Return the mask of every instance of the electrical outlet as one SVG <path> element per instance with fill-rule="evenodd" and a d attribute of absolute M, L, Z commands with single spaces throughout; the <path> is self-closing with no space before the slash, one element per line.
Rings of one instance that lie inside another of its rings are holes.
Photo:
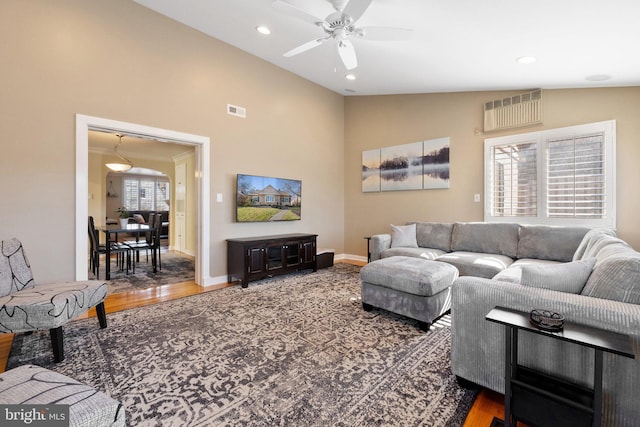
<path fill-rule="evenodd" d="M 221 193 L 217 193 L 216 196 L 216 200 L 219 204 L 220 203 L 223 201 L 223 194 Z"/>
<path fill-rule="evenodd" d="M 478 193 L 474 194 L 474 202 L 480 202 L 481 198 L 480 199 L 480 195 L 481 194 Z"/>

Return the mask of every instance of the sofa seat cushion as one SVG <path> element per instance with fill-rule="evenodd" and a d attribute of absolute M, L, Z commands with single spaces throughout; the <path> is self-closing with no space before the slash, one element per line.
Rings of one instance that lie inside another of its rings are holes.
<path fill-rule="evenodd" d="M 522 273 L 522 268 L 526 266 L 537 265 L 548 265 L 559 264 L 559 261 L 545 260 L 526 258 L 522 259 L 519 259 L 514 262 L 507 268 L 503 270 L 493 277 L 493 280 L 497 280 L 499 281 L 519 284 L 521 283 Z"/>
<path fill-rule="evenodd" d="M 485 278 L 492 278 L 497 274 L 511 265 L 515 261 L 508 256 L 489 253 L 484 253 L 460 251 L 443 254 L 435 259 L 437 260 L 451 264 L 458 269 L 460 276 L 473 276 Z"/>
<path fill-rule="evenodd" d="M 76 282 L 44 284 L 22 290 L 9 295 L 0 297 L 0 332 L 24 332 L 39 329 L 52 329 L 63 325 L 73 318 L 104 301 L 108 290 L 107 284 L 102 281 L 91 280 Z"/>
<path fill-rule="evenodd" d="M 126 422 L 125 408 L 120 403 L 106 394 L 66 376 L 38 366 L 30 365 L 23 365 L 0 374 L 0 401 L 4 404 L 35 405 L 69 405 L 69 416 L 68 425 L 73 427 L 86 426 L 105 427 L 110 426 L 124 426 Z"/>
<path fill-rule="evenodd" d="M 425 259 L 432 260 L 445 253 L 445 251 L 437 249 L 429 248 L 424 248 L 420 247 L 416 248 L 401 247 L 399 248 L 392 248 L 384 250 L 381 254 L 381 258 L 387 258 L 395 256 L 405 256 Z"/>
<path fill-rule="evenodd" d="M 395 256 L 374 261 L 364 266 L 360 272 L 361 281 L 410 294 L 421 296 L 432 296 L 448 288 L 458 276 L 458 272 L 456 268 L 450 265 L 434 261 L 411 257 Z"/>

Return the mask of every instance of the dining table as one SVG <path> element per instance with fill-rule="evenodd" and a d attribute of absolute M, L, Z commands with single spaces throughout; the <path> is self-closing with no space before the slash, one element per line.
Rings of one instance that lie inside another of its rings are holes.
<path fill-rule="evenodd" d="M 98 226 L 95 228 L 105 234 L 105 255 L 106 259 L 105 266 L 105 280 L 110 280 L 110 263 L 111 247 L 112 243 L 116 243 L 118 240 L 118 234 L 123 233 L 127 233 L 130 235 L 135 235 L 136 241 L 140 238 L 140 235 L 152 231 L 152 227 L 147 224 L 130 223 L 123 227 L 121 224 L 108 224 L 104 226 Z M 154 262 L 153 268 L 153 272 L 157 273 L 157 268 Z"/>

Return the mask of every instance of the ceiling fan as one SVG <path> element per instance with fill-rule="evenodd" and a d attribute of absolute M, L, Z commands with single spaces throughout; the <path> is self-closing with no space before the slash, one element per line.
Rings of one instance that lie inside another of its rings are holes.
<path fill-rule="evenodd" d="M 324 36 L 307 42 L 285 53 L 284 57 L 291 57 L 309 50 L 331 40 L 336 42 L 338 55 L 347 70 L 352 70 L 358 66 L 357 58 L 353 44 L 349 39 L 353 37 L 376 41 L 391 41 L 406 40 L 410 38 L 413 30 L 400 28 L 371 26 L 365 27 L 356 27 L 356 23 L 362 16 L 371 4 L 372 0 L 348 0 L 345 5 L 345 0 L 328 0 L 336 10 L 324 19 L 318 18 L 307 12 L 281 0 L 273 1 L 273 7 L 291 16 L 311 23 L 321 28 L 325 32 Z"/>

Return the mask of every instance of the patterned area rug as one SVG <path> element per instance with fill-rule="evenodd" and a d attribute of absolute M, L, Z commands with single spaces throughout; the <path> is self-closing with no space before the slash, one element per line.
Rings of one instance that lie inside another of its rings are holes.
<path fill-rule="evenodd" d="M 141 251 L 140 258 L 140 262 L 136 263 L 136 269 L 134 274 L 130 269 L 129 275 L 124 271 L 119 271 L 113 259 L 111 266 L 111 280 L 107 281 L 109 290 L 109 294 L 149 288 L 162 285 L 192 281 L 195 279 L 195 269 L 194 258 L 182 254 L 178 252 L 162 252 L 161 257 L 162 269 L 153 274 L 151 259 L 147 263 L 145 253 Z M 99 278 L 105 279 L 104 256 L 100 259 L 100 265 Z M 89 278 L 94 278 L 90 271 Z"/>
<path fill-rule="evenodd" d="M 100 330 L 96 318 L 75 321 L 64 328 L 66 359 L 57 365 L 53 364 L 48 331 L 16 336 L 10 356 L 9 367 L 32 363 L 52 369 L 103 390 L 126 405 L 128 424 L 134 426 L 177 425 L 184 426 L 238 425 L 261 426 L 355 426 L 386 425 L 461 426 L 475 397 L 475 392 L 460 388 L 450 370 L 450 329 L 445 320 L 435 325 L 426 333 L 420 331 L 415 322 L 381 311 L 364 312 L 360 302 L 359 268 L 348 264 L 337 264 L 316 273 L 305 272 L 252 283 L 246 289 L 236 286 L 160 304 L 108 314 L 108 329 Z"/>

